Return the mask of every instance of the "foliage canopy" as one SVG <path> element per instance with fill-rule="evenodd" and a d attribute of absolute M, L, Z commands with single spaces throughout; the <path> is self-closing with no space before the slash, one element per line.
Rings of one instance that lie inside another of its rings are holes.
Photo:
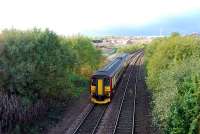
<path fill-rule="evenodd" d="M 154 40 L 151 44 L 146 47 L 145 52 L 145 61 L 147 72 L 147 82 L 148 86 L 153 92 L 153 98 L 154 104 L 153 111 L 154 117 L 158 125 L 163 129 L 165 133 L 188 134 L 186 133 L 195 134 L 200 130 L 199 126 L 200 124 L 200 76 L 200 60 L 199 62 L 200 54 L 200 38 L 195 36 L 181 36 L 177 33 L 173 33 L 170 37 L 161 38 Z"/>

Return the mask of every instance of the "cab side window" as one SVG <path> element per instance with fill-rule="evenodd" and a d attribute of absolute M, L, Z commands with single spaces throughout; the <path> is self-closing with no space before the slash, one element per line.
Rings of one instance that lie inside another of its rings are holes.
<path fill-rule="evenodd" d="M 94 87 L 95 86 L 97 85 L 97 79 L 96 78 L 92 78 L 91 83 Z"/>
<path fill-rule="evenodd" d="M 104 80 L 104 84 L 105 86 L 109 86 L 110 85 L 110 81 L 109 78 L 105 78 Z"/>

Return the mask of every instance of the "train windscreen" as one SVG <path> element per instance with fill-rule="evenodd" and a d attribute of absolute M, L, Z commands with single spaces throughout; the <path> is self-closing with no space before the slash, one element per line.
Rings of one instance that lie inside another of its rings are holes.
<path fill-rule="evenodd" d="M 91 83 L 94 87 L 95 86 L 97 85 L 97 79 L 96 78 L 92 78 Z"/>
<path fill-rule="evenodd" d="M 110 85 L 110 81 L 109 78 L 104 78 L 104 84 L 105 86 L 109 86 Z"/>

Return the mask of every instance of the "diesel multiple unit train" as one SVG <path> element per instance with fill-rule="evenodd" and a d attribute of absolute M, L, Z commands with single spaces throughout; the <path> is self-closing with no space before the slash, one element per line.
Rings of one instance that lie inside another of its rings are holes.
<path fill-rule="evenodd" d="M 91 78 L 90 90 L 91 100 L 94 103 L 103 104 L 111 102 L 111 99 L 113 94 L 113 90 L 120 78 L 123 73 L 124 69 L 126 68 L 129 63 L 131 56 L 128 54 L 123 54 L 116 58 L 110 63 L 103 68 L 94 73 Z"/>

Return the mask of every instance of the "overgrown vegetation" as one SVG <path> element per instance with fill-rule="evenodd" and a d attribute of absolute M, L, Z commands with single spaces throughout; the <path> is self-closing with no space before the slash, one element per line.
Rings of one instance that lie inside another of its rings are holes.
<path fill-rule="evenodd" d="M 70 97 L 77 96 L 85 89 L 87 90 L 87 80 L 89 75 L 98 68 L 101 60 L 101 51 L 97 50 L 92 44 L 89 38 L 78 35 L 73 37 L 62 37 L 49 30 L 42 31 L 38 29 L 28 31 L 8 30 L 3 31 L 0 37 L 0 75 L 1 73 L 0 82 L 0 113 L 1 111 L 0 120 L 0 126 L 2 131 L 6 131 L 22 133 L 26 133 L 26 126 L 34 121 L 39 119 L 47 113 L 49 106 L 51 106 L 51 100 L 61 101 L 68 100 Z"/>
<path fill-rule="evenodd" d="M 154 118 L 157 124 L 161 129 L 164 133 L 179 134 L 195 134 L 200 133 L 200 59 L 200 38 L 195 36 L 181 36 L 175 33 L 168 37 L 162 38 L 154 40 L 152 43 L 145 48 L 145 57 L 147 73 L 147 81 L 148 87 L 152 90 L 153 94 L 153 110 Z"/>
<path fill-rule="evenodd" d="M 129 44 L 131 45 L 122 46 L 117 49 L 117 52 L 122 53 L 131 53 L 140 49 L 144 48 L 145 44 L 141 44 L 135 45 L 137 44 L 133 45 L 135 44 Z"/>
<path fill-rule="evenodd" d="M 73 64 L 76 64 L 75 72 L 82 75 L 86 76 L 90 76 L 91 73 L 99 67 L 101 58 L 101 51 L 94 48 L 90 39 L 82 36 L 73 36 L 66 39 L 67 43 L 67 44 L 71 44 L 70 47 L 74 50 L 77 57 L 79 59 L 78 62 L 73 62 Z"/>

